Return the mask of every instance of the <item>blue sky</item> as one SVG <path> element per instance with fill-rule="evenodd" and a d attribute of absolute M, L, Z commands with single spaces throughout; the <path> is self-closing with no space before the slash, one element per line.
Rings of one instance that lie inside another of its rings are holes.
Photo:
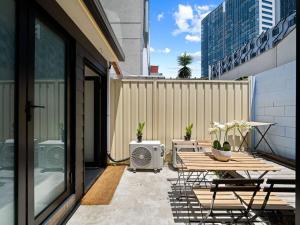
<path fill-rule="evenodd" d="M 185 51 L 193 56 L 193 64 L 190 66 L 192 70 L 192 77 L 200 77 L 201 73 L 201 20 L 213 9 L 223 1 L 221 0 L 150 0 L 150 59 L 151 65 L 159 65 L 159 71 L 166 77 L 176 77 L 178 68 L 177 63 L 177 57 Z"/>

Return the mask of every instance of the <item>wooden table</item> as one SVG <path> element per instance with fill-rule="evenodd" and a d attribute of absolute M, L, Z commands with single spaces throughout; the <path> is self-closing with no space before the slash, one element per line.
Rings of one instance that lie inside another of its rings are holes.
<path fill-rule="evenodd" d="M 247 122 L 247 124 L 254 128 L 261 136 L 261 137 L 258 142 L 254 148 L 254 151 L 256 151 L 260 143 L 264 140 L 273 154 L 275 154 L 272 148 L 268 142 L 265 137 L 270 128 L 274 125 L 276 125 L 276 123 L 263 122 L 259 122 L 251 121 L 249 122 Z M 248 145 L 246 138 L 249 132 L 249 130 L 244 136 L 242 133 L 240 129 L 238 127 L 238 130 L 242 138 L 242 141 L 239 147 L 238 151 L 240 151 L 242 146 L 244 142 Z M 265 131 L 263 132 L 258 128 L 261 127 L 267 127 Z"/>
<path fill-rule="evenodd" d="M 251 179 L 249 171 L 261 171 L 262 173 L 258 179 L 262 178 L 266 174 L 270 171 L 278 171 L 281 169 L 273 165 L 269 164 L 262 160 L 254 157 L 246 153 L 242 152 L 232 152 L 232 158 L 226 162 L 222 162 L 215 159 L 211 152 L 179 152 L 178 155 L 181 160 L 187 171 L 203 171 L 201 172 L 208 171 L 220 172 L 233 171 L 245 171 Z"/>

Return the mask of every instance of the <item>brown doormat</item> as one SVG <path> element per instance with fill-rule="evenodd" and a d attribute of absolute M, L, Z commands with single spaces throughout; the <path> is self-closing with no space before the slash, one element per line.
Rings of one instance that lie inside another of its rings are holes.
<path fill-rule="evenodd" d="M 122 165 L 120 166 L 108 166 L 103 173 L 96 181 L 85 195 L 81 201 L 82 206 L 83 205 L 106 205 L 110 204 L 112 198 L 121 178 L 123 173 L 126 166 Z"/>

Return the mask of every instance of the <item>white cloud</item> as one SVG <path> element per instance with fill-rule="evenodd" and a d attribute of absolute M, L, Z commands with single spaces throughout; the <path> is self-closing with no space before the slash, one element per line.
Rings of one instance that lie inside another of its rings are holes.
<path fill-rule="evenodd" d="M 210 12 L 213 9 L 214 5 L 195 5 L 194 8 L 190 5 L 184 5 L 180 4 L 178 5 L 178 9 L 179 10 L 174 13 L 175 23 L 177 27 L 172 33 L 173 35 L 177 35 L 183 33 L 187 33 L 186 37 L 184 38 L 188 41 L 194 42 L 198 42 L 201 41 L 201 22 Z"/>
<path fill-rule="evenodd" d="M 210 7 L 209 5 L 204 5 L 200 6 L 197 6 L 197 9 L 203 11 L 207 11 L 211 8 Z"/>
<path fill-rule="evenodd" d="M 196 51 L 198 52 L 188 53 L 188 54 L 192 56 L 194 62 L 201 61 L 201 51 Z"/>
<path fill-rule="evenodd" d="M 193 19 L 194 15 L 193 14 L 193 10 L 191 6 L 189 5 L 185 5 L 179 4 L 178 7 L 178 11 L 174 13 L 175 21 L 178 28 L 177 29 L 173 31 L 173 35 L 175 35 L 179 34 L 183 32 L 188 32 L 190 28 L 190 26 L 189 21 Z"/>
<path fill-rule="evenodd" d="M 164 13 L 161 13 L 157 15 L 157 20 L 160 21 L 164 18 Z"/>
<path fill-rule="evenodd" d="M 166 48 L 162 50 L 162 54 L 163 53 L 167 54 L 171 52 L 172 51 L 168 48 Z"/>
<path fill-rule="evenodd" d="M 187 41 L 194 42 L 200 42 L 201 41 L 201 37 L 197 35 L 191 35 L 189 34 L 185 36 L 185 38 Z"/>
<path fill-rule="evenodd" d="M 171 50 L 170 48 L 159 49 L 155 49 L 151 47 L 150 48 L 150 52 L 151 52 L 155 53 L 153 52 L 159 53 L 168 54 L 172 51 Z"/>

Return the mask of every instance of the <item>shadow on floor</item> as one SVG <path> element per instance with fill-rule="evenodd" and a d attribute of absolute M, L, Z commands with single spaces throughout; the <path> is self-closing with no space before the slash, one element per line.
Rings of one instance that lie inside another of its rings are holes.
<path fill-rule="evenodd" d="M 182 185 L 171 185 L 171 189 L 168 193 L 169 198 L 175 224 L 176 223 L 182 223 L 194 225 L 195 224 L 199 224 L 199 222 L 190 222 L 193 221 L 200 221 L 203 214 L 204 216 L 208 211 L 201 211 L 198 201 L 194 195 L 190 187 L 187 187 L 187 196 L 182 194 L 184 193 L 180 190 L 184 190 Z M 295 225 L 295 215 L 291 215 L 290 213 L 278 212 L 269 212 L 264 215 L 264 217 L 260 217 L 258 220 L 262 222 L 254 222 L 249 224 L 258 225 L 262 225 L 266 224 L 275 225 Z M 172 183 L 176 182 L 176 179 L 168 180 L 171 184 Z M 213 224 L 222 224 L 220 223 L 205 223 L 206 225 Z M 245 224 L 243 223 L 237 223 L 240 224 Z M 188 196 L 188 201 L 187 199 Z"/>
<path fill-rule="evenodd" d="M 92 185 L 103 172 L 104 172 L 105 168 L 95 167 L 85 167 L 85 179 L 84 184 L 85 188 L 85 192 L 87 192 Z"/>

